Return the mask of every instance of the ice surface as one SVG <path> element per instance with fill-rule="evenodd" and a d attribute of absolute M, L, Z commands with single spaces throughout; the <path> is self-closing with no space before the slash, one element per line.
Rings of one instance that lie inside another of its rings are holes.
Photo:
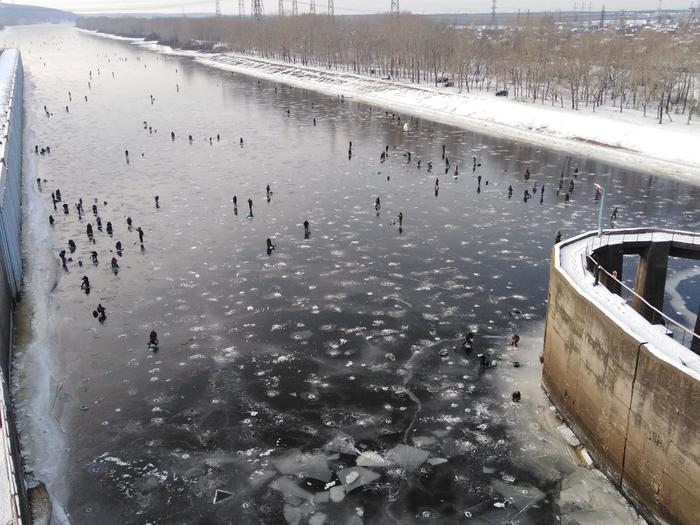
<path fill-rule="evenodd" d="M 331 478 L 331 472 L 328 466 L 328 460 L 326 456 L 319 454 L 314 455 L 301 453 L 299 450 L 293 450 L 286 456 L 272 460 L 277 469 L 283 474 L 289 475 L 302 476 L 322 481 L 327 483 Z"/>
<path fill-rule="evenodd" d="M 370 470 L 363 467 L 352 467 L 341 470 L 338 474 L 338 477 L 343 485 L 344 489 L 348 493 L 358 488 L 371 483 L 380 478 L 380 475 Z"/>
<path fill-rule="evenodd" d="M 388 467 L 392 465 L 391 461 L 389 461 L 383 457 L 379 453 L 372 451 L 362 452 L 355 463 L 359 466 L 368 467 Z"/>
<path fill-rule="evenodd" d="M 427 460 L 430 454 L 426 451 L 411 446 L 400 444 L 390 450 L 386 453 L 386 458 L 394 463 L 411 472 L 417 468 Z"/>
<path fill-rule="evenodd" d="M 287 501 L 294 502 L 299 502 L 299 500 L 313 501 L 313 494 L 299 487 L 293 479 L 286 477 L 281 477 L 274 480 L 271 484 L 272 488 L 282 493 Z"/>

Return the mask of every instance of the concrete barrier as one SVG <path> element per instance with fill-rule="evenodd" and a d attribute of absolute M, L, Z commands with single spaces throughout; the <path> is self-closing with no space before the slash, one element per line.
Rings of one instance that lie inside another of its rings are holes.
<path fill-rule="evenodd" d="M 545 391 L 599 466 L 620 490 L 633 501 L 649 521 L 656 523 L 696 524 L 700 514 L 700 358 L 653 326 L 626 301 L 603 284 L 594 286 L 595 278 L 586 270 L 586 248 L 580 246 L 588 241 L 589 234 L 557 245 L 552 252 L 548 307 L 545 331 L 543 381 Z"/>

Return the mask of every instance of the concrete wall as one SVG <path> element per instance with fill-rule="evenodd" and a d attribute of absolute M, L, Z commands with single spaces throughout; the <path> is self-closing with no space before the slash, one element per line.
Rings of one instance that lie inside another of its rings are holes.
<path fill-rule="evenodd" d="M 11 365 L 12 331 L 12 320 L 15 302 L 18 298 L 22 279 L 22 264 L 20 243 L 21 231 L 21 191 L 22 171 L 23 93 L 24 77 L 21 56 L 18 50 L 6 49 L 0 55 L 0 93 L 2 112 L 0 122 L 2 133 L 0 141 L 0 365 L 3 374 L 0 383 L 0 473 L 3 477 L 0 481 L 3 517 L 9 523 L 30 522 L 22 466 L 8 385 Z"/>
<path fill-rule="evenodd" d="M 697 524 L 700 513 L 700 382 L 657 356 L 643 341 L 638 340 L 611 319 L 572 284 L 557 266 L 553 253 L 551 266 L 548 309 L 545 329 L 543 383 L 546 392 L 600 467 L 627 496 L 636 503 L 651 522 Z"/>

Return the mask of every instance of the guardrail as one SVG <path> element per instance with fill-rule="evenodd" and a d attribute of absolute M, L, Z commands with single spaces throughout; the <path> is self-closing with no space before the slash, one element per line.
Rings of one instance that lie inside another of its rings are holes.
<path fill-rule="evenodd" d="M 605 231 L 602 236 L 595 237 L 588 242 L 584 256 L 583 266 L 595 279 L 594 285 L 598 285 L 603 275 L 607 287 L 614 293 L 622 298 L 624 302 L 631 306 L 633 301 L 637 306 L 637 312 L 640 304 L 643 310 L 638 312 L 653 325 L 658 325 L 666 335 L 695 352 L 700 354 L 700 335 L 667 315 L 652 305 L 617 277 L 606 270 L 592 256 L 598 249 L 612 245 L 622 245 L 629 243 L 679 242 L 700 246 L 700 234 L 692 232 L 650 229 L 626 230 Z"/>

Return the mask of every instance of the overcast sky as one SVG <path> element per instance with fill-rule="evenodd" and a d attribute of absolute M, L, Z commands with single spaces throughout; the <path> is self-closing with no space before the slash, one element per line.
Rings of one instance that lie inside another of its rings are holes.
<path fill-rule="evenodd" d="M 214 11 L 215 0 L 25 0 L 5 1 L 7 3 L 15 3 L 39 5 L 81 12 L 166 12 L 170 13 Z M 498 10 L 515 12 L 519 9 L 536 11 L 547 10 L 572 10 L 575 4 L 577 9 L 592 10 L 599 11 L 604 4 L 608 11 L 640 9 L 657 9 L 658 0 L 573 0 L 497 0 Z M 446 13 L 485 12 L 490 10 L 491 0 L 400 0 L 401 10 L 419 13 Z M 388 11 L 392 0 L 334 0 L 336 14 L 373 13 Z M 669 9 L 688 9 L 692 0 L 663 0 L 663 7 Z M 238 14 L 238 0 L 220 0 L 224 14 Z M 278 9 L 278 0 L 263 0 L 265 13 L 276 14 Z M 318 13 L 326 12 L 328 0 L 315 0 Z M 299 12 L 308 12 L 310 0 L 298 0 Z M 291 10 L 292 0 L 284 0 L 285 8 Z M 250 0 L 244 0 L 247 13 L 250 8 Z"/>

